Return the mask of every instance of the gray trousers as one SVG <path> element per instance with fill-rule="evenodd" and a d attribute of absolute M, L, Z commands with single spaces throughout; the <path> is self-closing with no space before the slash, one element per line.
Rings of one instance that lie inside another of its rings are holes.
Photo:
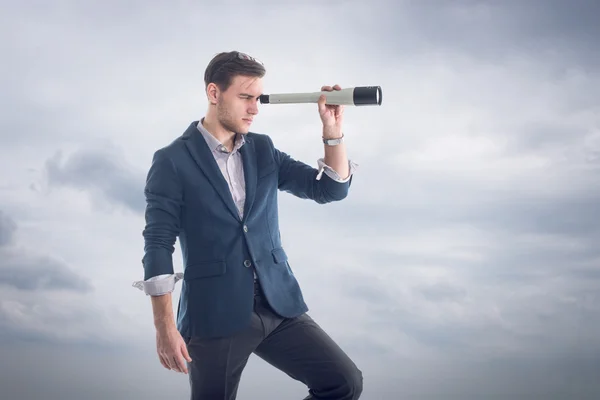
<path fill-rule="evenodd" d="M 303 399 L 358 400 L 362 392 L 363 375 L 353 362 L 340 348 L 319 326 L 312 318 L 305 314 L 293 319 L 282 318 L 274 313 L 263 297 L 258 282 L 255 286 L 254 311 L 251 322 L 247 329 L 232 337 L 212 339 L 191 338 L 186 340 L 187 346 L 192 362 L 187 364 L 192 400 L 236 400 L 241 375 L 252 352 L 292 378 L 305 384 L 308 389 L 308 396 Z M 285 394 L 273 393 L 274 398 L 288 398 Z"/>

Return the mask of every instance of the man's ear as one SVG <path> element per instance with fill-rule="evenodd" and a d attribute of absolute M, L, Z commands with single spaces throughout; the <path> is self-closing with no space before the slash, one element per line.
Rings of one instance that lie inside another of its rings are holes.
<path fill-rule="evenodd" d="M 219 95 L 219 90 L 217 86 L 213 83 L 210 83 L 207 87 L 206 92 L 208 100 L 211 104 L 216 105 Z"/>

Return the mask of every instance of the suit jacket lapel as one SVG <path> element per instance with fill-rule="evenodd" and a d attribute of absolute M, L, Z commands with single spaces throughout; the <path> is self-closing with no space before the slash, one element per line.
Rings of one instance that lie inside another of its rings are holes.
<path fill-rule="evenodd" d="M 211 183 L 231 213 L 239 220 L 239 215 L 228 185 L 213 156 L 206 142 L 197 128 L 197 121 L 195 121 L 188 128 L 184 134 L 185 143 L 191 155 L 200 168 Z"/>
<path fill-rule="evenodd" d="M 240 149 L 243 164 L 246 194 L 244 207 L 243 220 L 247 219 L 249 215 L 255 199 L 257 182 L 257 162 L 254 141 L 246 135 L 244 144 Z"/>

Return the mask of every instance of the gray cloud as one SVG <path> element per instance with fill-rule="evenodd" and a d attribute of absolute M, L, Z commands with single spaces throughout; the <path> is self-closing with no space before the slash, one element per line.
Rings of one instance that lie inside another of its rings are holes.
<path fill-rule="evenodd" d="M 558 184 L 551 179 L 547 180 L 549 190 L 536 190 L 543 187 L 543 182 L 511 191 L 502 184 L 479 189 L 469 182 L 456 177 L 447 178 L 441 173 L 413 172 L 408 183 L 406 173 L 394 173 L 388 168 L 385 179 L 398 185 L 385 191 L 391 200 L 387 205 L 362 204 L 365 199 L 355 199 L 353 192 L 342 206 L 310 210 L 315 219 L 303 215 L 300 204 L 284 219 L 302 213 L 302 221 L 293 219 L 298 225 L 335 227 L 340 234 L 331 245 L 332 256 L 322 263 L 344 275 L 341 283 L 338 276 L 322 283 L 323 287 L 335 287 L 342 297 L 340 304 L 366 311 L 359 316 L 373 333 L 361 339 L 376 345 L 394 337 L 398 338 L 395 349 L 406 347 L 399 356 L 420 351 L 420 345 L 437 354 L 488 358 L 515 357 L 544 353 L 558 357 L 568 354 L 576 360 L 598 346 L 600 309 L 597 305 L 600 291 L 600 249 L 597 245 L 600 235 L 598 207 L 600 194 L 587 180 L 593 182 L 594 170 L 569 182 L 557 175 Z M 388 187 L 378 180 L 362 181 L 358 173 L 353 191 L 377 194 Z M 296 238 L 306 240 L 311 228 Z M 307 244 L 307 250 L 326 238 Z M 377 237 L 372 241 L 361 241 L 364 236 Z M 348 259 L 339 255 L 352 254 Z"/>
<path fill-rule="evenodd" d="M 0 301 L 0 337 L 5 344 L 33 343 L 40 345 L 53 346 L 70 344 L 74 346 L 86 345 L 91 351 L 106 350 L 114 351 L 118 349 L 122 351 L 130 350 L 133 346 L 124 346 L 124 338 L 119 336 L 126 321 L 118 310 L 112 311 L 110 315 L 103 309 L 95 304 L 86 296 L 75 292 L 66 292 L 61 296 L 51 296 L 46 292 L 28 292 L 8 291 Z M 112 326 L 116 324 L 121 324 L 121 326 Z"/>
<path fill-rule="evenodd" d="M 0 209 L 0 247 L 9 245 L 13 242 L 13 238 L 17 227 L 15 222 Z"/>
<path fill-rule="evenodd" d="M 558 0 L 535 0 L 524 2 L 513 0 L 498 2 L 464 0 L 455 2 L 397 2 L 394 12 L 388 12 L 383 24 L 383 28 L 376 31 L 386 35 L 398 34 L 394 45 L 400 51 L 420 52 L 433 50 L 442 52 L 457 51 L 475 58 L 479 62 L 503 62 L 511 58 L 520 57 L 547 62 L 546 68 L 553 68 L 560 76 L 566 72 L 565 67 L 575 66 L 586 69 L 592 68 L 597 70 L 600 65 L 600 58 L 597 51 L 597 39 L 600 35 L 600 29 L 595 18 L 600 12 L 600 5 L 595 0 L 579 0 L 568 3 Z M 390 9 L 390 4 L 386 2 L 373 4 L 380 7 L 381 14 Z"/>
<path fill-rule="evenodd" d="M 92 288 L 91 283 L 71 269 L 63 262 L 46 255 L 38 255 L 27 249 L 19 247 L 12 239 L 13 234 L 17 229 L 17 223 L 0 209 L 0 237 L 4 246 L 0 250 L 0 285 L 7 285 L 17 289 L 27 291 L 50 290 L 71 290 L 79 292 L 89 292 Z"/>
<path fill-rule="evenodd" d="M 5 343 L 21 340 L 32 340 L 49 343 L 63 340 L 102 343 L 106 340 L 102 335 L 103 314 L 88 302 L 86 296 L 93 292 L 94 286 L 91 281 L 61 260 L 49 255 L 41 254 L 34 250 L 21 245 L 18 240 L 4 240 L 4 246 L 0 248 L 0 285 L 1 289 L 0 304 L 0 335 Z M 9 238 L 8 232 L 17 231 L 17 223 L 4 212 L 0 211 L 1 219 L 0 230 L 5 238 Z"/>
<path fill-rule="evenodd" d="M 0 285 L 8 285 L 20 290 L 28 291 L 49 290 L 69 290 L 86 293 L 92 290 L 92 286 L 90 282 L 75 272 L 60 261 L 48 256 L 31 256 L 19 249 L 18 251 L 4 251 L 0 252 L 2 259 L 0 262 Z"/>
<path fill-rule="evenodd" d="M 108 150 L 80 150 L 71 155 L 68 159 L 64 160 L 62 152 L 58 152 L 52 157 L 46 161 L 45 168 L 49 186 L 65 186 L 88 191 L 93 201 L 97 203 L 96 196 L 113 204 L 125 207 L 136 212 L 140 212 L 144 210 L 145 205 L 143 193 L 144 177 L 130 166 L 123 163 L 123 156 Z"/>
<path fill-rule="evenodd" d="M 437 282 L 430 284 L 422 284 L 415 288 L 418 293 L 425 297 L 428 301 L 437 302 L 460 302 L 466 298 L 467 293 L 466 289 L 446 282 Z"/>
<path fill-rule="evenodd" d="M 567 167 L 569 161 L 576 160 L 588 165 L 597 164 L 600 147 L 599 136 L 594 132 L 597 127 L 593 122 L 586 126 L 569 122 L 567 117 L 565 121 L 553 120 L 526 122 L 512 135 L 506 149 L 511 154 L 535 153 L 548 155 L 558 161 L 562 161 Z M 591 100 L 596 108 L 600 105 L 600 96 L 591 89 L 590 96 L 595 98 Z M 573 103 L 565 98 L 564 103 L 570 108 L 575 108 Z"/>

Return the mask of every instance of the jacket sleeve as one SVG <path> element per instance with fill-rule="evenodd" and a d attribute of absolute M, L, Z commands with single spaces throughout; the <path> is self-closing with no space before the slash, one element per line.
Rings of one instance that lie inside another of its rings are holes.
<path fill-rule="evenodd" d="M 275 161 L 278 166 L 278 188 L 300 198 L 313 200 L 318 203 L 323 204 L 342 200 L 347 196 L 352 182 L 354 164 L 350 162 L 351 168 L 351 176 L 343 181 L 333 178 L 331 173 L 322 173 L 324 165 L 318 169 L 303 162 L 294 159 L 288 154 L 277 149 L 274 145 L 271 138 L 267 136 Z"/>
<path fill-rule="evenodd" d="M 155 276 L 174 273 L 172 257 L 176 240 L 180 230 L 180 216 L 183 199 L 183 191 L 181 181 L 173 161 L 169 158 L 164 149 L 160 149 L 154 153 L 151 166 L 148 173 L 144 192 L 146 200 L 144 239 L 144 255 L 142 262 L 144 269 L 144 281 Z"/>

